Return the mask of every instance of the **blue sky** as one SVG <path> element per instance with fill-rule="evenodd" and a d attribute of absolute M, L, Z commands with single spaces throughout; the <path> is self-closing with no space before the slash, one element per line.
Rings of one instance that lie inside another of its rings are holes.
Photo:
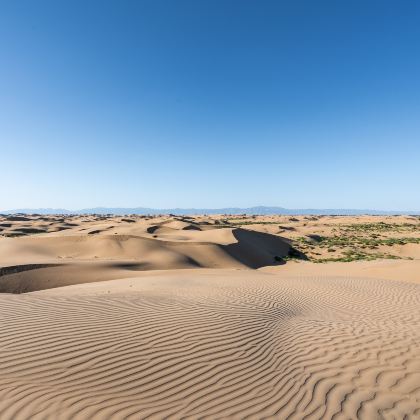
<path fill-rule="evenodd" d="M 62 207 L 72 209 L 99 206 L 202 207 L 277 205 L 292 208 L 360 208 L 420 210 L 420 1 L 410 1 L 236 0 L 16 1 L 0 1 L 0 124 L 1 182 L 0 209 L 24 207 Z"/>

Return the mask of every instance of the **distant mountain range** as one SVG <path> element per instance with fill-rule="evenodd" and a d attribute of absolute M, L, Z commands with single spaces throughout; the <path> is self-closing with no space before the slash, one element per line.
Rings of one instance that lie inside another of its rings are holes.
<path fill-rule="evenodd" d="M 177 215 L 220 214 L 238 215 L 242 214 L 263 215 L 420 215 L 420 211 L 389 211 L 362 209 L 288 209 L 280 207 L 257 206 L 248 208 L 224 208 L 212 209 L 204 208 L 200 209 L 190 208 L 181 208 L 159 209 L 139 207 L 133 208 L 110 208 L 102 207 L 74 210 L 47 208 L 43 208 L 33 209 L 29 208 L 23 209 L 16 209 L 0 211 L 3 214 L 14 214 L 18 213 L 29 214 L 61 214 L 65 215 L 74 214 L 103 214 L 126 215 L 131 214 L 146 215 L 169 214 Z"/>

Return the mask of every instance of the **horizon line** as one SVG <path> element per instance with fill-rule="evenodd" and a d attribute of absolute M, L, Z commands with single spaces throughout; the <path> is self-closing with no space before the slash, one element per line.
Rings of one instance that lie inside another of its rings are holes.
<path fill-rule="evenodd" d="M 311 214 L 307 212 L 320 212 L 325 215 L 330 214 L 338 215 L 343 213 L 351 213 L 375 215 L 375 214 L 400 215 L 418 215 L 420 210 L 410 210 L 355 208 L 313 208 L 309 207 L 303 208 L 288 208 L 280 206 L 276 206 L 256 205 L 258 206 L 242 207 L 232 206 L 208 208 L 206 207 L 173 207 L 161 208 L 137 206 L 138 207 L 116 207 L 98 206 L 73 209 L 54 207 L 34 207 L 16 208 L 0 210 L 0 214 L 14 214 L 18 213 L 31 214 L 35 214 L 38 212 L 45 214 L 59 214 L 64 212 L 68 214 L 94 214 L 96 211 L 103 214 L 135 214 L 136 210 L 144 214 L 163 214 L 178 213 L 179 216 L 183 212 L 191 214 L 201 214 L 210 212 L 214 214 L 229 214 L 230 210 L 237 214 L 246 213 L 247 211 L 258 210 L 263 211 L 265 215 L 272 214 L 284 214 L 289 215 L 295 212 L 305 212 L 305 214 Z M 259 214 L 258 212 L 253 214 Z"/>

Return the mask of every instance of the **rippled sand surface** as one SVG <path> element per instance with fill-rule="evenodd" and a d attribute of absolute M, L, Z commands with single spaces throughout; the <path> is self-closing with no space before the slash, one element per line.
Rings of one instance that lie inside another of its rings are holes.
<path fill-rule="evenodd" d="M 1 329 L 0 334 L 0 409 L 2 419 L 207 418 L 367 418 L 418 418 L 420 414 L 420 285 L 380 279 L 324 276 L 287 276 L 250 270 L 178 270 L 146 273 L 133 278 L 59 288 L 18 295 L 0 294 Z"/>

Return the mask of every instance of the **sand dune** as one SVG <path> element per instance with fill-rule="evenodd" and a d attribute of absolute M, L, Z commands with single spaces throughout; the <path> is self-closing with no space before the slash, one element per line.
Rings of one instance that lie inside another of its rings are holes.
<path fill-rule="evenodd" d="M 191 218 L 156 217 L 56 216 L 16 216 L 0 219 L 0 419 L 160 419 L 164 418 L 211 419 L 321 419 L 420 418 L 420 281 L 418 220 L 405 218 L 370 218 L 250 217 L 202 216 Z M 348 255 L 344 262 L 329 255 Z"/>
<path fill-rule="evenodd" d="M 137 226 L 129 221 L 129 227 L 124 226 L 115 232 L 115 223 L 90 224 L 82 233 L 76 228 L 72 233 L 55 231 L 41 235 L 24 235 L 20 237 L 8 237 L 0 239 L 0 292 L 21 293 L 53 287 L 117 278 L 132 277 L 134 271 L 170 269 L 205 268 L 257 268 L 269 265 L 278 265 L 282 263 L 282 258 L 287 257 L 293 249 L 288 241 L 279 236 L 237 228 L 203 229 L 197 225 L 176 220 L 171 220 L 167 223 Z M 31 270 L 26 269 L 29 265 L 33 266 Z"/>
<path fill-rule="evenodd" d="M 285 277 L 248 271 L 181 271 L 143 275 L 134 279 L 118 280 L 37 292 L 27 295 L 1 295 L 0 410 L 4 419 L 182 418 L 371 418 L 414 418 L 420 416 L 420 300 L 419 285 L 361 278 L 351 279 L 325 277 L 311 278 Z"/>

